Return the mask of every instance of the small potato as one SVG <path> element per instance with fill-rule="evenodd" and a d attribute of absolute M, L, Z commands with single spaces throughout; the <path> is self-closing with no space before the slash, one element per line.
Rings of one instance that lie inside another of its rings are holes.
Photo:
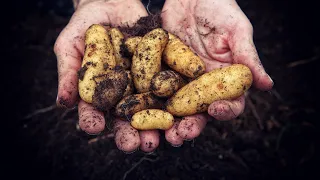
<path fill-rule="evenodd" d="M 125 90 L 125 94 L 124 92 L 123 97 L 125 97 L 132 94 L 134 90 L 133 80 L 132 77 L 131 72 L 127 70 L 126 72 L 128 77 L 128 82 L 127 86 Z"/>
<path fill-rule="evenodd" d="M 220 100 L 231 100 L 239 97 L 245 93 L 251 86 L 252 82 L 252 74 L 250 70 L 247 66 L 239 64 L 235 64 L 230 66 L 222 68 L 216 69 L 201 76 L 195 80 L 189 83 L 176 92 L 166 103 L 166 110 L 175 116 L 183 116 L 192 115 L 198 113 L 204 112 L 208 110 L 208 106 L 215 101 Z"/>
<path fill-rule="evenodd" d="M 197 55 L 186 45 L 176 36 L 170 33 L 169 34 L 169 40 L 163 52 L 163 59 L 166 64 L 174 70 L 185 76 L 192 78 L 195 78 L 205 73 L 205 63 L 201 60 L 199 56 Z"/>
<path fill-rule="evenodd" d="M 168 34 L 164 29 L 158 28 L 147 33 L 142 39 L 138 45 L 134 53 L 132 60 L 132 64 L 131 71 L 133 76 L 134 84 L 138 92 L 141 93 L 150 91 L 150 86 L 152 77 L 161 70 L 161 61 L 162 53 L 168 40 Z"/>
<path fill-rule="evenodd" d="M 139 132 L 131 126 L 129 122 L 123 121 L 119 119 L 116 119 L 114 127 L 115 141 L 118 148 L 118 149 L 123 151 L 127 153 L 131 153 L 137 150 L 139 147 L 141 143 Z"/>
<path fill-rule="evenodd" d="M 142 38 L 143 37 L 137 36 L 133 37 L 127 38 L 125 42 L 124 42 L 126 50 L 127 50 L 129 54 L 128 56 L 132 56 L 134 53 L 138 45 Z"/>
<path fill-rule="evenodd" d="M 174 117 L 169 113 L 162 110 L 156 109 L 146 109 L 148 110 L 143 110 L 138 112 L 134 114 L 131 121 L 131 125 L 135 128 L 139 130 L 149 130 L 158 129 L 165 130 L 170 129 L 173 125 L 174 121 Z"/>
<path fill-rule="evenodd" d="M 179 89 L 185 84 L 184 81 L 180 75 L 171 70 L 165 70 L 167 71 L 162 71 L 154 75 L 154 76 L 151 81 L 151 90 L 156 96 L 163 97 L 169 97 L 171 96 Z"/>
<path fill-rule="evenodd" d="M 124 118 L 129 119 L 136 113 L 143 110 L 148 109 L 162 108 L 163 103 L 160 99 L 155 96 L 150 92 L 146 93 L 136 94 L 127 96 L 122 99 L 117 105 L 115 109 L 115 112 L 116 116 Z"/>
<path fill-rule="evenodd" d="M 92 98 L 95 90 L 96 84 L 93 79 L 93 77 L 103 74 L 112 69 L 116 66 L 116 62 L 114 54 L 114 50 L 109 37 L 105 28 L 100 25 L 94 24 L 87 29 L 85 36 L 85 51 L 83 60 L 81 68 L 78 73 L 79 79 L 79 94 L 82 100 L 88 103 L 92 103 Z"/>
<path fill-rule="evenodd" d="M 127 73 L 124 70 L 120 69 L 115 69 L 106 74 L 97 77 L 95 77 L 99 79 L 99 83 L 98 81 L 94 92 L 93 97 L 92 103 L 94 107 L 102 111 L 106 111 L 110 109 L 113 106 L 120 101 L 124 94 L 127 87 L 129 81 Z"/>
<path fill-rule="evenodd" d="M 119 29 L 115 28 L 110 28 L 108 31 L 111 39 L 111 43 L 112 43 L 115 55 L 116 65 L 121 67 L 124 69 L 129 69 L 131 63 L 129 59 L 122 56 L 121 51 L 121 46 L 123 46 L 124 36 Z"/>
<path fill-rule="evenodd" d="M 104 130 L 105 126 L 105 120 L 104 115 L 102 112 L 98 111 L 93 107 L 89 104 L 83 101 L 80 101 L 78 105 L 79 123 L 79 125 L 80 129 L 91 135 L 96 135 L 100 133 Z"/>

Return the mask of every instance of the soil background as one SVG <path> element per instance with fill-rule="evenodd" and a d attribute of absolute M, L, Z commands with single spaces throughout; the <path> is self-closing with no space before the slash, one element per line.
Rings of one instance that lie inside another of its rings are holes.
<path fill-rule="evenodd" d="M 138 151 L 132 154 L 125 154 L 117 149 L 109 130 L 98 136 L 89 136 L 78 129 L 76 124 L 78 117 L 76 109 L 67 110 L 55 108 L 55 102 L 57 91 L 57 66 L 53 48 L 55 40 L 73 13 L 72 1 L 63 0 L 30 0 L 11 2 L 2 6 L 3 22 L 4 55 L 1 59 L 5 66 L 1 68 L 5 82 L 1 87 L 3 103 L 2 132 L 2 163 L 5 168 L 0 171 L 7 174 L 9 179 L 51 179 L 55 180 L 72 179 L 82 180 L 87 179 L 214 179 L 319 179 L 318 160 L 319 153 L 318 144 L 319 121 L 317 104 L 319 89 L 318 67 L 320 58 L 319 27 L 319 12 L 317 4 L 310 0 L 301 1 L 283 0 L 237 0 L 240 6 L 254 26 L 254 40 L 264 66 L 275 82 L 274 90 L 267 92 L 252 90 L 248 94 L 245 112 L 237 119 L 226 122 L 210 122 L 200 136 L 192 141 L 186 142 L 179 148 L 171 147 L 163 138 L 159 147 L 153 154 L 145 154 Z M 162 8 L 163 2 L 152 0 L 149 9 L 153 12 Z M 145 5 L 149 1 L 143 1 Z"/>

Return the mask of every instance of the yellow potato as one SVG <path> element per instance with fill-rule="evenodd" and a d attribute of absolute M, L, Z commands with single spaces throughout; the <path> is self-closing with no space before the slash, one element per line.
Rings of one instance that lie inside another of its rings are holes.
<path fill-rule="evenodd" d="M 184 81 L 180 75 L 171 70 L 164 70 L 166 71 L 162 71 L 154 75 L 151 82 L 151 87 L 150 87 L 154 95 L 161 97 L 169 97 L 171 96 L 179 89 L 184 85 Z"/>
<path fill-rule="evenodd" d="M 132 127 L 133 127 L 138 130 L 151 130 L 156 129 L 167 130 L 171 128 L 173 126 L 174 122 L 174 117 L 169 113 L 162 110 L 156 109 L 148 109 L 137 112 L 133 116 L 131 122 Z"/>
<path fill-rule="evenodd" d="M 242 95 L 251 87 L 252 81 L 252 74 L 250 70 L 247 66 L 239 64 L 235 64 L 230 66 L 213 70 L 213 71 L 206 73 L 195 80 L 186 85 L 176 92 L 166 103 L 166 110 L 175 116 L 186 116 L 207 111 L 209 105 L 213 102 L 219 100 L 229 100 L 234 99 Z"/>
<path fill-rule="evenodd" d="M 193 78 L 197 77 L 205 73 L 205 65 L 203 61 L 201 60 L 199 56 L 192 52 L 192 50 L 186 45 L 176 36 L 170 33 L 169 34 L 169 40 L 163 52 L 163 59 L 164 61 L 169 67 L 183 75 L 188 77 Z"/>
<path fill-rule="evenodd" d="M 134 53 L 132 60 L 132 64 L 131 71 L 133 76 L 134 84 L 138 92 L 141 93 L 150 91 L 150 85 L 152 77 L 161 70 L 161 59 L 164 48 L 167 43 L 168 39 L 168 34 L 164 29 L 158 28 L 147 33 L 142 39 L 138 45 L 136 50 Z"/>
<path fill-rule="evenodd" d="M 120 101 L 124 94 L 126 90 L 129 81 L 128 74 L 124 71 L 126 70 L 119 69 L 115 69 L 94 79 L 94 80 L 98 79 L 96 88 L 95 89 L 92 99 L 92 105 L 99 110 L 103 111 L 107 111 Z"/>
<path fill-rule="evenodd" d="M 143 38 L 139 36 L 134 36 L 136 37 L 131 37 L 126 39 L 125 43 L 124 43 L 127 50 L 131 55 L 133 55 L 135 50 L 136 50 L 137 46 L 141 40 Z"/>
<path fill-rule="evenodd" d="M 116 65 L 121 67 L 125 69 L 129 69 L 130 67 L 130 63 L 131 63 L 128 58 L 123 57 L 121 53 L 121 46 L 123 45 L 124 41 L 124 36 L 119 29 L 115 28 L 111 28 L 108 30 L 111 40 L 111 42 L 113 46 L 115 55 Z"/>
<path fill-rule="evenodd" d="M 106 30 L 103 26 L 95 24 L 95 25 L 90 26 L 86 32 L 85 37 L 85 51 L 83 60 L 81 68 L 78 73 L 79 77 L 79 82 L 78 86 L 79 88 L 79 92 L 81 99 L 88 103 L 92 103 L 92 97 L 94 93 L 96 85 L 95 80 L 94 82 L 93 77 L 98 76 L 104 74 L 112 69 L 116 66 L 116 62 L 114 54 L 114 50 L 109 37 Z"/>
<path fill-rule="evenodd" d="M 131 119 L 132 116 L 137 112 L 147 109 L 152 109 L 161 108 L 164 103 L 150 92 L 145 92 L 147 93 L 136 94 L 130 95 L 123 98 L 117 105 L 115 109 L 115 112 L 116 116 L 121 117 L 127 119 Z"/>

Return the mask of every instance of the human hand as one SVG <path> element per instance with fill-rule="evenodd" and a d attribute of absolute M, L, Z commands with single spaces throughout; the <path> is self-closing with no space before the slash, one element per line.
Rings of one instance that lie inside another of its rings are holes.
<path fill-rule="evenodd" d="M 142 3 L 138 0 L 111 0 L 107 1 L 99 0 L 80 0 L 73 15 L 68 24 L 60 34 L 55 43 L 54 50 L 57 57 L 59 79 L 58 92 L 56 103 L 60 106 L 68 108 L 73 108 L 78 102 L 79 124 L 80 128 L 89 134 L 97 134 L 104 130 L 105 124 L 105 118 L 103 112 L 100 112 L 89 104 L 79 99 L 78 92 L 78 77 L 77 73 L 81 66 L 81 62 L 83 57 L 85 48 L 84 39 L 85 31 L 93 24 L 106 24 L 114 26 L 129 25 L 133 25 L 140 17 L 148 15 Z M 115 140 L 119 149 L 126 152 L 130 152 L 135 150 L 140 147 L 140 149 L 146 152 L 151 152 L 159 145 L 159 132 L 156 130 L 139 132 L 131 127 L 129 122 L 117 119 L 115 123 Z"/>
<path fill-rule="evenodd" d="M 162 11 L 162 22 L 163 28 L 179 37 L 196 53 L 202 58 L 206 65 L 206 72 L 235 63 L 243 64 L 249 67 L 253 75 L 253 85 L 260 90 L 270 90 L 273 85 L 273 81 L 265 71 L 259 59 L 253 40 L 253 28 L 250 22 L 238 5 L 235 0 L 167 0 Z M 182 144 L 184 139 L 192 139 L 198 136 L 204 128 L 209 117 L 211 116 L 218 120 L 229 120 L 237 117 L 244 111 L 245 103 L 244 95 L 236 99 L 228 101 L 226 100 L 217 101 L 211 104 L 208 109 L 208 114 L 198 114 L 194 116 L 185 117 L 171 129 L 166 132 L 166 137 L 169 142 L 175 146 Z"/>

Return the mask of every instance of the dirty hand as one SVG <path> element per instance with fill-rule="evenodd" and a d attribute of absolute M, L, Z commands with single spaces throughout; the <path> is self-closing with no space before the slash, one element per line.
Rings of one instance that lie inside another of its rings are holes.
<path fill-rule="evenodd" d="M 178 36 L 196 52 L 204 61 L 206 65 L 206 71 L 208 72 L 216 68 L 227 66 L 231 64 L 236 63 L 247 65 L 251 70 L 253 74 L 253 85 L 260 90 L 270 90 L 273 85 L 273 81 L 265 71 L 259 59 L 253 40 L 253 28 L 250 22 L 238 5 L 235 0 L 166 0 L 165 4 L 162 10 L 162 21 L 164 29 Z M 208 109 L 208 114 L 199 114 L 195 116 L 190 116 L 186 117 L 178 124 L 168 132 L 167 140 L 175 145 L 183 143 L 182 139 L 192 139 L 198 136 L 205 125 L 209 117 L 211 116 L 218 120 L 229 120 L 238 116 L 243 112 L 245 105 L 245 97 L 242 96 L 234 100 L 229 101 L 223 100 L 212 103 Z M 171 135 L 173 131 L 178 133 L 180 137 Z"/>
<path fill-rule="evenodd" d="M 137 21 L 140 17 L 148 15 L 142 3 L 138 0 L 111 0 L 107 1 L 103 0 L 80 0 L 79 4 L 76 5 L 76 10 L 67 26 L 66 26 L 57 39 L 54 48 L 55 53 L 57 57 L 59 80 L 57 100 L 56 99 L 58 105 L 68 108 L 75 106 L 79 99 L 78 92 L 78 80 L 77 71 L 80 69 L 85 47 L 84 40 L 85 31 L 93 24 L 110 24 L 114 26 L 125 25 L 131 25 Z M 140 149 L 147 152 L 152 151 L 159 145 L 159 135 L 158 131 L 141 131 L 139 132 L 131 127 L 128 121 L 116 120 L 115 127 L 115 140 L 117 145 L 120 150 L 127 152 L 133 151 L 140 147 Z M 78 102 L 79 118 L 79 126 L 85 131 L 90 134 L 96 134 L 102 131 L 105 126 L 104 114 L 98 111 L 88 104 L 81 100 Z"/>

